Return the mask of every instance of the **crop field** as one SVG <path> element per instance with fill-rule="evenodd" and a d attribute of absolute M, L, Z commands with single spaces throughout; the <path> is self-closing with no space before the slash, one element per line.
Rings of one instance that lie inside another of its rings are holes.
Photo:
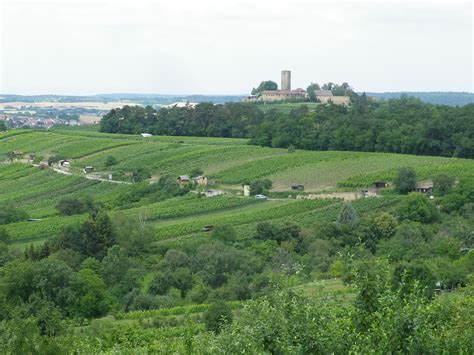
<path fill-rule="evenodd" d="M 474 160 L 376 153 L 326 151 L 322 152 L 296 151 L 250 146 L 245 139 L 182 137 L 156 137 L 144 138 L 140 136 L 104 134 L 92 130 L 55 129 L 47 131 L 18 130 L 0 134 L 0 200 L 0 206 L 14 205 L 25 210 L 34 221 L 13 223 L 5 227 L 17 243 L 44 239 L 58 233 L 66 225 L 74 225 L 85 219 L 86 215 L 60 217 L 55 207 L 61 198 L 89 195 L 110 209 L 111 215 L 123 213 L 128 216 L 143 215 L 156 230 L 156 243 L 172 243 L 176 240 L 188 240 L 204 234 L 200 232 L 204 225 L 224 225 L 239 226 L 238 238 L 245 240 L 260 221 L 294 220 L 304 226 L 312 226 L 322 220 L 336 215 L 340 207 L 339 200 L 293 200 L 285 198 L 261 202 L 235 195 L 237 187 L 244 181 L 267 178 L 273 182 L 273 191 L 290 193 L 290 184 L 305 184 L 305 192 L 331 191 L 340 188 L 351 190 L 370 185 L 377 179 L 392 180 L 397 168 L 408 166 L 415 168 L 420 179 L 431 178 L 443 172 L 458 177 L 470 176 L 474 170 Z M 214 198 L 199 198 L 194 194 L 164 200 L 142 199 L 124 208 L 114 204 L 121 195 L 133 193 L 134 185 L 115 184 L 105 181 L 85 179 L 82 173 L 83 165 L 93 165 L 98 174 L 121 172 L 130 176 L 133 169 L 148 168 L 154 180 L 165 175 L 184 175 L 196 168 L 202 169 L 209 179 L 211 185 L 228 191 L 228 195 Z M 49 155 L 60 154 L 71 160 L 71 175 L 59 174 L 51 169 L 41 170 L 22 161 L 7 161 L 8 152 L 20 151 L 26 154 L 33 153 L 46 159 Z M 354 208 L 370 211 L 370 204 L 389 203 L 387 199 L 370 200 L 373 202 L 355 201 Z M 111 155 L 117 160 L 115 165 L 107 168 L 106 160 Z"/>

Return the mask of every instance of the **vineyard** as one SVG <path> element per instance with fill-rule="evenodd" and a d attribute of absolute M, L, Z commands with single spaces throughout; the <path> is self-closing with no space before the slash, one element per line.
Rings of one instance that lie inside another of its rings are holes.
<path fill-rule="evenodd" d="M 306 192 L 331 191 L 338 188 L 353 189 L 371 185 L 373 181 L 380 179 L 392 180 L 397 168 L 407 166 L 415 168 L 420 178 L 429 178 L 442 172 L 452 174 L 459 178 L 470 175 L 474 168 L 474 162 L 470 160 L 377 153 L 288 151 L 283 149 L 265 148 L 247 145 L 246 140 L 237 139 L 181 137 L 150 137 L 145 139 L 139 136 L 106 134 L 85 130 L 56 130 L 47 131 L 16 130 L 0 135 L 0 154 L 5 162 L 0 165 L 0 205 L 14 205 L 27 211 L 34 222 L 19 222 L 6 226 L 15 241 L 44 239 L 59 232 L 65 225 L 76 224 L 83 220 L 85 215 L 65 217 L 59 216 L 55 207 L 61 198 L 89 195 L 102 204 L 111 208 L 112 215 L 123 212 L 128 216 L 141 215 L 151 222 L 156 231 L 156 237 L 159 242 L 198 233 L 204 225 L 225 225 L 241 226 L 240 230 L 246 230 L 259 221 L 274 220 L 281 218 L 303 220 L 308 213 L 319 214 L 329 213 L 324 207 L 332 204 L 333 214 L 340 206 L 334 201 L 304 201 L 278 200 L 259 203 L 252 199 L 235 196 L 241 182 L 268 177 L 273 183 L 273 191 L 289 191 L 292 183 L 304 184 Z M 98 174 L 128 177 L 134 169 L 147 168 L 155 180 L 164 175 L 176 176 L 189 173 L 192 169 L 202 169 L 217 188 L 230 188 L 231 195 L 209 199 L 186 196 L 160 202 L 145 200 L 134 203 L 125 209 L 116 205 L 117 198 L 124 194 L 133 194 L 134 187 L 83 178 L 82 170 L 83 165 L 93 165 Z M 20 161 L 8 162 L 8 154 L 13 151 L 32 154 L 45 160 L 51 155 L 60 155 L 71 160 L 71 175 L 61 175 L 49 169 L 42 170 Z M 116 163 L 112 166 L 107 166 L 106 161 L 109 156 L 114 156 Z"/>

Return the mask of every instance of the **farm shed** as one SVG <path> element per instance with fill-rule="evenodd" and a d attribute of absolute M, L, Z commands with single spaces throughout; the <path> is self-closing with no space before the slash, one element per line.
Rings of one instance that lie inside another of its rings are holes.
<path fill-rule="evenodd" d="M 90 173 L 94 171 L 94 167 L 91 165 L 86 165 L 88 166 L 84 166 L 83 173 L 84 171 L 84 174 Z"/>
<path fill-rule="evenodd" d="M 388 183 L 384 181 L 376 181 L 372 184 L 378 189 L 382 188 L 386 188 L 388 187 Z"/>
<path fill-rule="evenodd" d="M 203 176 L 196 176 L 198 177 L 193 177 L 192 180 L 195 185 L 207 185 L 207 177 Z"/>
<path fill-rule="evenodd" d="M 205 196 L 208 197 L 213 197 L 217 196 L 225 194 L 224 193 L 224 191 L 220 190 L 214 190 L 210 189 L 205 191 L 204 192 Z"/>
<path fill-rule="evenodd" d="M 58 163 L 60 167 L 69 167 L 70 165 L 70 164 L 69 160 L 59 160 Z"/>
<path fill-rule="evenodd" d="M 187 175 L 182 175 L 177 178 L 177 183 L 180 185 L 184 185 L 190 182 L 191 180 L 189 176 Z"/>
<path fill-rule="evenodd" d="M 418 183 L 414 191 L 416 192 L 425 193 L 431 193 L 433 189 L 433 183 L 430 181 L 424 181 L 426 182 L 422 182 Z"/>
<path fill-rule="evenodd" d="M 304 191 L 304 185 L 300 184 L 293 184 L 289 187 L 291 187 L 291 190 L 296 191 Z"/>

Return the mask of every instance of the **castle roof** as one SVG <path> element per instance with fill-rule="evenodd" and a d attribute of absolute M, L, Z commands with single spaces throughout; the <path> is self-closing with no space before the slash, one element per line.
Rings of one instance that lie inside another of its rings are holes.
<path fill-rule="evenodd" d="M 325 96 L 333 96 L 333 94 L 331 90 L 314 90 L 314 92 L 317 97 L 320 96 L 318 97 Z"/>

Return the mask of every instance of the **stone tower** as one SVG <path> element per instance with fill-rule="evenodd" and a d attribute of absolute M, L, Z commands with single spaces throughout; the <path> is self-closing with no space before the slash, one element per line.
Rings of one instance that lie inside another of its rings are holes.
<path fill-rule="evenodd" d="M 281 90 L 290 91 L 291 89 L 291 71 L 287 70 L 283 70 L 281 73 Z"/>

